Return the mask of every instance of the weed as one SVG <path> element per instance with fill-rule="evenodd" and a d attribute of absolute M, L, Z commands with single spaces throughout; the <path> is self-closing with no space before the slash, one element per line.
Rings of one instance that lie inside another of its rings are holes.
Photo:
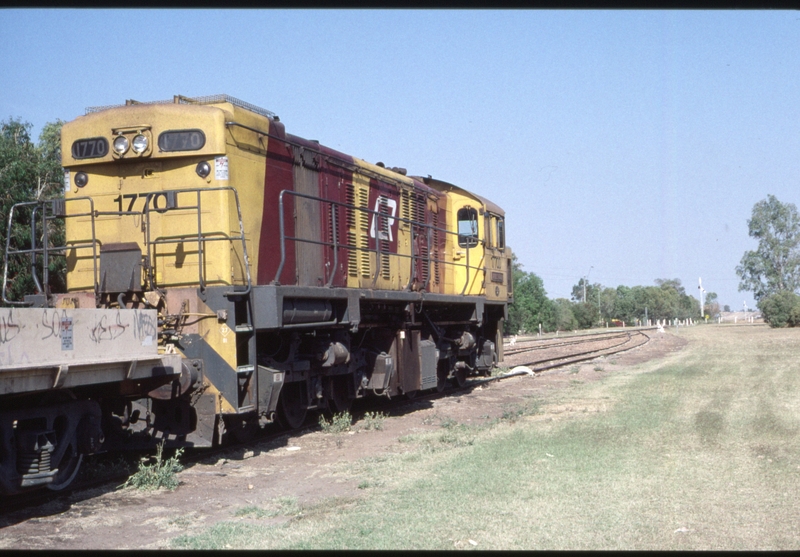
<path fill-rule="evenodd" d="M 277 514 L 288 516 L 296 516 L 301 514 L 302 510 L 298 502 L 296 497 L 285 496 L 276 498 L 273 500 L 273 504 L 277 507 Z"/>
<path fill-rule="evenodd" d="M 269 518 L 275 515 L 271 512 L 261 508 L 254 505 L 250 505 L 236 510 L 233 516 L 240 517 L 250 517 L 259 519 L 262 518 Z"/>
<path fill-rule="evenodd" d="M 129 475 L 131 471 L 131 465 L 124 457 L 119 456 L 114 459 L 103 459 L 99 458 L 85 459 L 80 473 L 82 477 L 95 479 L 110 478 L 115 478 L 124 475 Z"/>
<path fill-rule="evenodd" d="M 575 374 L 579 373 L 580 369 L 580 367 L 578 366 L 573 366 L 569 369 L 569 373 L 571 374 Z"/>
<path fill-rule="evenodd" d="M 595 366 L 594 369 L 595 372 L 600 372 L 604 371 L 604 369 L 603 367 L 598 365 L 599 366 Z"/>
<path fill-rule="evenodd" d="M 495 366 L 491 371 L 491 377 L 495 377 L 501 375 L 507 374 L 510 370 L 510 368 L 503 366 Z"/>
<path fill-rule="evenodd" d="M 513 409 L 508 409 L 504 410 L 500 420 L 512 422 L 516 422 L 516 420 L 524 415 L 524 410 L 521 408 L 517 408 Z"/>
<path fill-rule="evenodd" d="M 438 439 L 440 443 L 449 445 L 456 447 L 470 446 L 474 444 L 475 440 L 475 434 L 469 427 L 462 424 L 449 428 L 444 432 L 439 435 Z"/>
<path fill-rule="evenodd" d="M 345 412 L 334 414 L 329 422 L 327 421 L 323 415 L 319 415 L 319 425 L 324 433 L 333 433 L 333 434 L 345 432 L 350 430 L 352 423 L 352 418 L 349 412 L 345 410 Z"/>
<path fill-rule="evenodd" d="M 163 458 L 163 454 L 164 442 L 158 445 L 155 457 L 155 461 L 151 464 L 144 460 L 140 462 L 138 471 L 128 478 L 121 488 L 132 487 L 142 490 L 154 490 L 162 487 L 172 490 L 178 487 L 179 481 L 176 474 L 184 468 L 178 461 L 183 452 L 182 448 L 177 450 L 173 456 L 165 460 Z"/>
<path fill-rule="evenodd" d="M 364 416 L 363 423 L 361 427 L 365 430 L 383 430 L 383 422 L 387 416 L 382 412 L 367 412 Z"/>
<path fill-rule="evenodd" d="M 169 525 L 174 525 L 181 528 L 185 528 L 189 526 L 192 522 L 192 518 L 188 516 L 181 516 L 169 521 Z"/>
<path fill-rule="evenodd" d="M 449 417 L 446 417 L 441 419 L 440 426 L 443 428 L 448 429 L 458 425 L 457 421 Z"/>
<path fill-rule="evenodd" d="M 539 412 L 540 402 L 541 401 L 535 400 L 533 401 L 528 401 L 524 406 L 504 409 L 503 413 L 499 420 L 514 423 L 520 418 L 527 415 L 533 415 Z"/>
<path fill-rule="evenodd" d="M 250 505 L 240 508 L 235 511 L 234 516 L 239 517 L 246 517 L 258 519 L 267 518 L 273 518 L 279 516 L 295 516 L 301 513 L 301 509 L 295 497 L 278 497 L 269 502 L 269 508 L 262 508 L 255 505 Z"/>

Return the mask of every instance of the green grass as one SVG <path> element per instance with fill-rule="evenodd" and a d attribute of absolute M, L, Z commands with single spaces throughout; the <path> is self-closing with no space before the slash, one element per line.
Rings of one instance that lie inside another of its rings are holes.
<path fill-rule="evenodd" d="M 355 482 L 362 496 L 353 501 L 324 500 L 304 508 L 289 521 L 278 525 L 219 523 L 200 536 L 176 539 L 176 547 L 209 548 L 370 549 L 639 549 L 695 550 L 800 549 L 797 527 L 800 518 L 800 332 L 754 327 L 695 327 L 679 331 L 691 345 L 661 361 L 615 371 L 599 381 L 576 384 L 530 403 L 521 413 L 508 408 L 506 418 L 472 427 L 443 418 L 440 430 L 406 436 L 400 453 L 369 458 L 340 467 L 338 474 Z"/>

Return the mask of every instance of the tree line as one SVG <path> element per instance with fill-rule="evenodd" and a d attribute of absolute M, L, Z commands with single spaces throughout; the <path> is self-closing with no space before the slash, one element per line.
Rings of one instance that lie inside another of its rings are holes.
<path fill-rule="evenodd" d="M 514 256 L 513 268 L 514 302 L 509 308 L 509 316 L 505 324 L 505 334 L 544 331 L 571 330 L 602 326 L 619 321 L 628 324 L 642 323 L 647 320 L 698 319 L 706 317 L 714 318 L 720 311 L 716 293 L 707 292 L 702 314 L 697 299 L 687 294 L 679 279 L 657 279 L 654 286 L 620 286 L 613 288 L 596 283 L 590 284 L 582 279 L 573 287 L 571 299 L 559 298 L 551 300 L 547 296 L 541 278 L 534 273 L 524 271 L 519 261 Z M 800 327 L 800 215 L 794 203 L 782 203 L 772 194 L 755 204 L 748 225 L 749 235 L 759 242 L 755 250 L 746 251 L 735 271 L 740 278 L 739 291 L 751 291 L 764 318 L 772 327 Z"/>
<path fill-rule="evenodd" d="M 505 334 L 531 333 L 540 331 L 547 332 L 582 329 L 611 324 L 635 325 L 649 320 L 700 319 L 699 300 L 687 294 L 679 279 L 657 279 L 654 286 L 629 286 L 605 287 L 598 283 L 589 284 L 582 279 L 573 287 L 571 299 L 562 298 L 548 299 L 542 279 L 533 272 L 525 272 L 515 255 L 513 264 L 514 302 L 509 308 L 509 316 L 505 323 Z M 705 311 L 719 312 L 715 293 L 709 293 Z"/>

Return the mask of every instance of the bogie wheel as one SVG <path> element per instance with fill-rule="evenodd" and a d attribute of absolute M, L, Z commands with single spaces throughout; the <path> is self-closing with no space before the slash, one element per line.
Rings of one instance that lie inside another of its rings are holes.
<path fill-rule="evenodd" d="M 467 371 L 466 367 L 457 367 L 454 371 L 454 378 L 456 383 L 459 388 L 463 388 L 467 383 Z"/>
<path fill-rule="evenodd" d="M 58 468 L 58 471 L 50 484 L 46 485 L 51 490 L 56 491 L 60 491 L 66 488 L 73 482 L 79 471 L 83 458 L 83 454 L 79 454 L 77 450 L 76 443 L 73 441 L 66 449 L 62 457 L 58 463 L 51 463 L 54 468 Z"/>
<path fill-rule="evenodd" d="M 258 417 L 254 414 L 243 417 L 235 416 L 225 424 L 226 433 L 230 434 L 234 441 L 241 443 L 248 443 L 257 437 L 260 431 L 260 427 Z"/>
<path fill-rule="evenodd" d="M 449 373 L 449 364 L 448 360 L 440 360 L 437 369 L 437 384 L 436 386 L 437 392 L 443 392 L 446 386 Z"/>
<path fill-rule="evenodd" d="M 329 404 L 330 413 L 341 413 L 349 411 L 352 406 L 353 401 L 350 397 L 348 386 L 348 381 L 352 381 L 351 376 L 347 375 L 331 377 L 329 387 L 330 391 Z"/>
<path fill-rule="evenodd" d="M 307 413 L 307 408 L 306 385 L 304 381 L 285 384 L 281 390 L 277 407 L 277 418 L 282 427 L 286 429 L 296 429 L 303 425 L 305 421 Z"/>

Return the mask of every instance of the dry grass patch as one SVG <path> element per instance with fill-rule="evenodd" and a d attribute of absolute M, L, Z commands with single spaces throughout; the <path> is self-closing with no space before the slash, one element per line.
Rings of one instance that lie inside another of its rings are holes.
<path fill-rule="evenodd" d="M 795 527 L 800 521 L 800 385 L 797 362 L 800 355 L 800 333 L 766 328 L 704 326 L 680 331 L 690 342 L 688 348 L 659 361 L 616 370 L 599 381 L 574 385 L 545 399 L 532 401 L 536 412 L 507 408 L 502 419 L 470 426 L 442 419 L 430 423 L 441 427 L 403 438 L 396 454 L 365 459 L 334 471 L 360 483 L 364 496 L 353 501 L 332 500 L 309 507 L 283 525 L 221 523 L 201 536 L 181 538 L 179 547 L 383 549 L 800 549 Z"/>

